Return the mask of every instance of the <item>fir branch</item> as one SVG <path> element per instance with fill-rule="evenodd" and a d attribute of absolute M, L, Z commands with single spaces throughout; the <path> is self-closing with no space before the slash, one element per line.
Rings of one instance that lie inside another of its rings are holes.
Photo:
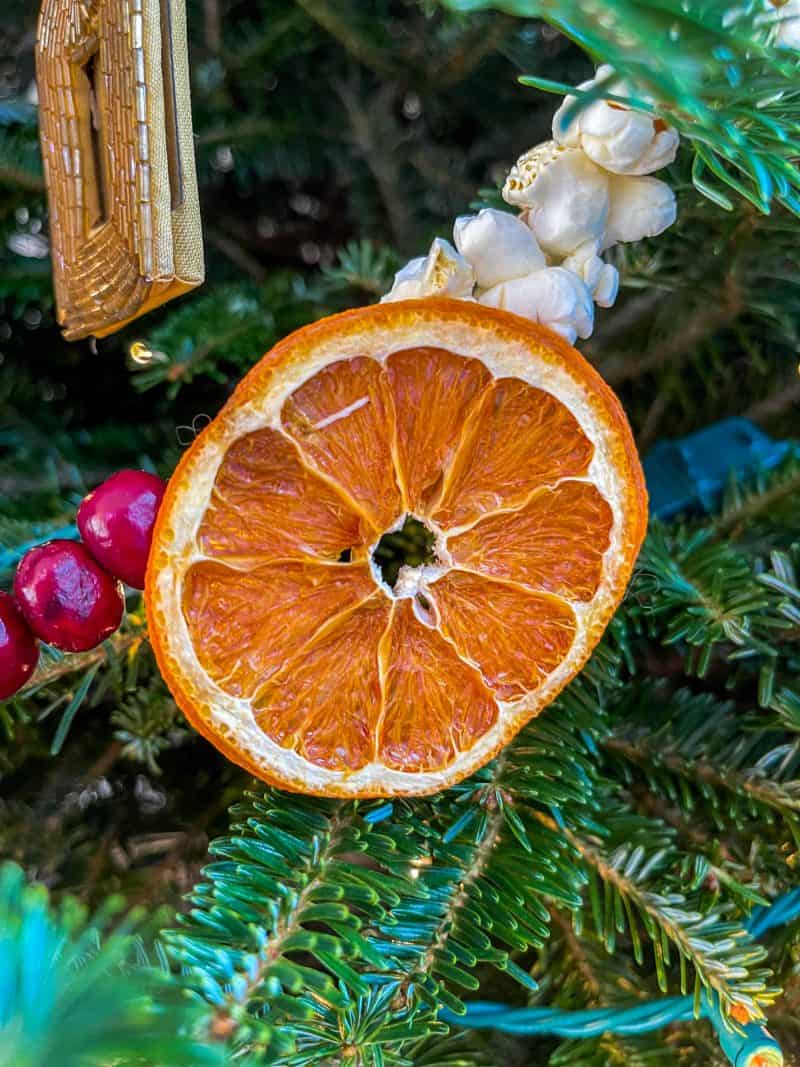
<path fill-rule="evenodd" d="M 784 529 L 793 538 L 795 533 L 793 518 L 800 513 L 800 457 L 792 453 L 774 470 L 760 472 L 748 480 L 733 479 L 724 496 L 719 515 L 712 521 L 716 534 L 721 537 L 728 537 L 733 541 L 752 540 L 755 532 L 756 520 L 767 520 L 770 534 L 772 538 Z"/>
<path fill-rule="evenodd" d="M 205 870 L 208 881 L 196 888 L 191 897 L 196 906 L 180 928 L 163 934 L 169 953 L 184 971 L 186 984 L 210 1002 L 213 1012 L 212 1033 L 226 1036 L 235 1032 L 238 1045 L 291 1054 L 298 1029 L 310 1026 L 321 1010 L 345 1010 L 352 999 L 367 996 L 370 987 L 354 967 L 358 960 L 372 968 L 387 969 L 387 959 L 364 925 L 381 921 L 391 906 L 399 904 L 398 888 L 408 897 L 422 894 L 404 875 L 417 853 L 401 828 L 370 829 L 353 805 L 319 802 L 267 792 L 261 797 L 249 793 L 247 802 L 234 808 L 233 836 L 212 843 L 210 853 L 220 858 Z"/>
<path fill-rule="evenodd" d="M 610 716 L 611 733 L 600 742 L 605 752 L 636 767 L 650 790 L 666 795 L 690 816 L 699 809 L 710 812 L 718 828 L 755 817 L 762 823 L 774 821 L 776 815 L 785 822 L 793 835 L 800 836 L 800 743 L 786 743 L 785 734 L 763 729 L 763 722 L 742 715 L 732 702 L 718 702 L 708 693 L 696 695 L 685 689 L 669 694 L 661 687 L 646 683 L 627 694 Z"/>
<path fill-rule="evenodd" d="M 716 542 L 710 529 L 667 528 L 657 523 L 652 526 L 640 558 L 636 591 L 641 598 L 639 608 L 651 625 L 651 632 L 660 634 L 664 643 L 687 645 L 687 668 L 701 678 L 707 673 L 714 653 L 722 648 L 728 660 L 736 661 L 744 657 L 754 658 L 766 672 L 773 672 L 777 653 L 775 643 L 791 625 L 778 610 L 778 598 L 769 592 L 758 579 L 747 556 L 727 543 Z M 762 693 L 770 692 L 771 684 L 762 681 Z"/>
<path fill-rule="evenodd" d="M 554 937 L 543 952 L 535 973 L 542 976 L 544 994 L 552 992 L 552 1003 L 563 1008 L 606 1007 L 647 998 L 652 992 L 648 983 L 630 967 L 628 959 L 618 954 L 610 957 L 601 941 L 583 928 L 579 937 L 572 922 L 559 910 L 551 909 Z M 677 1061 L 673 1051 L 666 1047 L 655 1053 L 650 1037 L 621 1036 L 609 1033 L 593 1039 L 563 1041 L 554 1051 L 548 1061 L 551 1067 L 650 1067 L 675 1067 Z"/>
<path fill-rule="evenodd" d="M 0 1009 L 0 1063 L 5 1067 L 45 1067 L 56 1062 L 61 1067 L 101 1067 L 112 1062 L 122 1067 L 155 1067 L 168 1062 L 173 1067 L 223 1067 L 224 1050 L 195 1036 L 204 1011 L 175 996 L 162 973 L 142 966 L 142 948 L 133 934 L 133 922 L 111 927 L 122 901 L 113 899 L 91 920 L 82 906 L 69 898 L 53 909 L 43 887 L 27 887 L 21 869 L 8 863 L 0 869 L 0 974 L 4 995 Z"/>
<path fill-rule="evenodd" d="M 362 291 L 374 297 L 382 294 L 389 288 L 393 275 L 401 264 L 400 257 L 392 250 L 386 247 L 377 245 L 367 238 L 360 241 L 352 241 L 337 252 L 337 263 L 333 266 L 323 268 L 323 277 L 332 290 L 351 288 Z"/>
<path fill-rule="evenodd" d="M 91 669 L 106 665 L 113 665 L 126 655 L 130 656 L 136 652 L 145 639 L 141 623 L 137 626 L 134 619 L 133 629 L 117 632 L 101 645 L 86 652 L 66 655 L 58 654 L 40 665 L 20 695 L 20 699 L 30 696 L 74 674 L 81 673 L 85 674 Z"/>
<path fill-rule="evenodd" d="M 137 389 L 146 390 L 165 383 L 169 395 L 174 396 L 197 377 L 206 376 L 218 382 L 226 381 L 230 367 L 248 369 L 272 343 L 308 319 L 312 301 L 320 295 L 318 290 L 307 284 L 301 276 L 290 272 L 276 272 L 262 285 L 247 283 L 231 283 L 202 294 L 172 310 L 147 336 L 147 347 L 157 356 L 144 363 L 132 362 L 133 382 Z"/>
<path fill-rule="evenodd" d="M 396 91 L 393 85 L 385 86 L 368 101 L 363 101 L 353 80 L 338 79 L 334 85 L 348 120 L 354 145 L 375 180 L 390 227 L 393 241 L 400 247 L 406 246 L 413 238 L 415 229 L 406 202 L 397 196 L 400 179 L 397 156 L 394 149 L 404 138 L 392 116 Z"/>
<path fill-rule="evenodd" d="M 686 993 L 690 972 L 694 975 L 695 997 L 699 997 L 701 988 L 717 999 L 725 1013 L 740 1004 L 756 1018 L 763 1017 L 762 1007 L 773 1001 L 777 992 L 767 985 L 768 973 L 757 966 L 765 959 L 765 951 L 751 939 L 741 925 L 726 918 L 732 909 L 725 902 L 703 906 L 674 885 L 668 871 L 676 858 L 668 836 L 653 821 L 642 820 L 609 802 L 601 826 L 593 829 L 567 828 L 565 834 L 590 872 L 589 898 L 595 930 L 612 954 L 619 934 L 628 932 L 637 962 L 643 962 L 643 936 L 650 940 L 659 988 L 665 992 L 669 989 L 670 944 L 676 949 L 680 968 L 680 992 Z"/>
<path fill-rule="evenodd" d="M 668 365 L 674 366 L 677 357 L 687 357 L 692 354 L 699 342 L 735 321 L 742 314 L 743 304 L 738 285 L 733 275 L 729 274 L 721 289 L 721 295 L 713 306 L 703 305 L 698 307 L 681 322 L 679 328 L 674 330 L 660 343 L 652 347 L 646 355 L 635 361 L 625 358 L 613 357 L 600 364 L 600 372 L 611 385 L 618 386 L 626 382 L 658 371 Z"/>

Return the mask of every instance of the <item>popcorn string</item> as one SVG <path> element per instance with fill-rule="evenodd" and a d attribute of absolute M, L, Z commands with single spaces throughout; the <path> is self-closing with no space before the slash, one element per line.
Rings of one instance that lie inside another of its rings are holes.
<path fill-rule="evenodd" d="M 614 305 L 619 287 L 618 270 L 601 257 L 612 247 L 660 234 L 676 220 L 675 194 L 666 183 L 649 175 L 675 160 L 679 136 L 664 120 L 616 102 L 598 98 L 568 121 L 577 98 L 567 95 L 552 119 L 553 138 L 523 153 L 508 174 L 501 196 L 519 214 L 488 208 L 475 215 L 458 217 L 454 225 L 453 242 L 436 237 L 427 255 L 413 259 L 398 272 L 384 302 L 436 295 L 474 301 L 521 315 L 554 330 L 572 343 L 593 333 L 595 305 L 606 308 Z M 599 67 L 594 78 L 578 87 L 588 91 L 600 82 L 608 84 L 613 73 L 608 65 Z M 620 94 L 629 91 L 623 81 L 615 83 Z"/>

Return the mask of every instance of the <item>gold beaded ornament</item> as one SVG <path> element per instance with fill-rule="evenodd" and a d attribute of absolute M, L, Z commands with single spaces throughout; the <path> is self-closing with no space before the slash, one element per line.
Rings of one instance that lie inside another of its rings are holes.
<path fill-rule="evenodd" d="M 191 120 L 185 0 L 43 0 L 37 31 L 36 64 L 42 150 L 50 210 L 57 317 L 66 339 L 108 335 L 142 314 L 200 284 L 205 274 Z"/>

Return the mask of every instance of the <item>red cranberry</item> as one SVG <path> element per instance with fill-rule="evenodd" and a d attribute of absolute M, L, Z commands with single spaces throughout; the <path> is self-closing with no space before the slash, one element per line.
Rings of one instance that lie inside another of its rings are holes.
<path fill-rule="evenodd" d="M 0 591 L 0 700 L 6 700 L 19 690 L 31 676 L 35 668 L 39 656 L 38 643 L 13 599 L 6 593 Z"/>
<path fill-rule="evenodd" d="M 166 487 L 164 482 L 153 474 L 136 470 L 123 470 L 114 474 L 86 497 L 81 504 L 77 514 L 77 522 L 82 538 L 95 559 L 112 574 L 134 588 L 144 589 L 146 567 L 156 515 Z"/>
<path fill-rule="evenodd" d="M 85 651 L 99 644 L 118 628 L 125 607 L 120 585 L 94 560 L 82 544 L 65 540 L 53 540 L 29 550 L 19 564 L 15 578 L 14 591 L 21 610 L 31 628 L 38 637 L 59 649 L 69 652 Z"/>

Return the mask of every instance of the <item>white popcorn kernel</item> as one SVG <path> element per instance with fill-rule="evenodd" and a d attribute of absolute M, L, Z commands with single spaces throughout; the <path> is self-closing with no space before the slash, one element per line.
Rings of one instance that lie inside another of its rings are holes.
<path fill-rule="evenodd" d="M 784 3 L 776 3 L 772 0 L 771 1 L 776 10 L 776 27 L 774 42 L 777 47 L 800 51 L 800 0 L 788 0 Z"/>
<path fill-rule="evenodd" d="M 604 230 L 608 211 L 608 175 L 579 150 L 561 147 L 551 140 L 533 148 L 519 159 L 508 175 L 503 191 L 503 197 L 508 203 L 526 209 L 524 217 L 544 251 L 550 255 L 560 257 L 568 255 L 587 241 L 600 239 Z"/>
<path fill-rule="evenodd" d="M 649 174 L 671 163 L 675 158 L 679 142 L 678 133 L 661 119 L 612 101 L 595 100 L 580 111 L 568 123 L 567 114 L 578 99 L 571 95 L 566 97 L 553 118 L 553 136 L 558 143 L 567 147 L 579 148 L 596 164 L 606 170 L 617 174 L 638 175 Z M 612 68 L 604 66 L 598 69 L 595 78 L 581 84 L 579 89 L 588 90 L 609 76 Z M 617 95 L 626 96 L 630 90 L 621 80 L 613 89 Z"/>
<path fill-rule="evenodd" d="M 592 291 L 592 295 L 595 302 L 599 307 L 608 308 L 613 306 L 617 298 L 619 287 L 619 273 L 616 267 L 611 264 L 604 263 L 599 276 Z"/>
<path fill-rule="evenodd" d="M 570 256 L 564 259 L 560 266 L 579 276 L 587 287 L 597 305 L 603 307 L 612 307 L 617 295 L 619 286 L 618 270 L 612 265 L 606 263 L 598 256 L 598 242 L 589 242 L 578 249 Z"/>
<path fill-rule="evenodd" d="M 428 296 L 446 296 L 471 300 L 475 281 L 474 273 L 471 266 L 448 241 L 436 237 L 427 256 L 413 259 L 397 272 L 390 292 L 381 298 L 381 302 L 392 302 Z"/>
<path fill-rule="evenodd" d="M 562 261 L 561 266 L 566 269 L 578 275 L 585 283 L 591 292 L 595 288 L 605 262 L 598 256 L 599 242 L 593 241 L 582 245 Z"/>
<path fill-rule="evenodd" d="M 550 267 L 519 278 L 500 283 L 480 295 L 479 302 L 488 306 L 499 308 L 522 316 L 548 327 L 562 335 L 570 343 L 574 343 L 577 336 L 584 338 L 590 336 L 593 327 L 594 307 L 589 291 L 581 279 L 571 272 L 560 267 Z"/>
<path fill-rule="evenodd" d="M 604 250 L 617 243 L 635 242 L 647 237 L 657 236 L 673 224 L 676 218 L 676 202 L 674 192 L 666 183 L 651 177 L 613 176 L 610 183 L 610 209 L 605 234 L 600 249 Z"/>
<path fill-rule="evenodd" d="M 457 249 L 473 266 L 477 285 L 483 290 L 507 280 L 523 276 L 546 267 L 546 259 L 533 233 L 517 215 L 494 209 L 483 209 L 476 215 L 458 217 L 454 225 L 454 240 Z"/>

